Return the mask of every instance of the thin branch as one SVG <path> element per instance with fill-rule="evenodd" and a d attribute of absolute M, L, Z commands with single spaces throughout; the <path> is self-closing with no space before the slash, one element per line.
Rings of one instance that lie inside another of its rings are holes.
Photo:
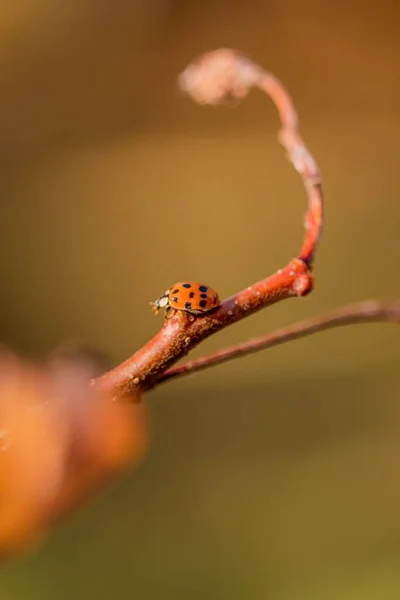
<path fill-rule="evenodd" d="M 271 97 L 277 107 L 282 123 L 279 139 L 284 146 L 293 165 L 300 174 L 306 189 L 308 200 L 308 208 L 305 220 L 305 237 L 298 257 L 291 260 L 288 265 L 271 276 L 246 288 L 223 302 L 216 310 L 196 318 L 183 312 L 177 312 L 175 316 L 167 320 L 156 336 L 125 362 L 91 382 L 114 395 L 115 399 L 137 390 L 143 391 L 154 387 L 162 374 L 202 341 L 214 333 L 276 302 L 293 297 L 306 295 L 313 288 L 313 280 L 310 270 L 322 224 L 322 198 L 321 179 L 316 163 L 307 150 L 297 129 L 297 116 L 290 97 L 283 85 L 273 76 L 234 50 L 222 49 L 204 55 L 190 65 L 179 77 L 179 86 L 201 104 L 215 105 L 230 99 L 241 100 L 252 87 L 257 87 Z"/>
<path fill-rule="evenodd" d="M 301 176 L 307 192 L 309 207 L 305 217 L 306 236 L 299 256 L 304 262 L 311 264 L 322 227 L 322 199 L 321 178 L 317 164 L 307 149 L 298 130 L 298 118 L 291 97 L 281 82 L 272 74 L 265 71 L 239 52 L 228 49 L 222 49 L 205 54 L 190 65 L 179 77 L 179 87 L 201 105 L 216 105 L 233 99 L 239 100 L 245 97 L 251 87 L 256 87 L 270 96 L 277 108 L 282 125 L 278 137 L 288 154 L 288 158 Z"/>
<path fill-rule="evenodd" d="M 159 378 L 157 384 L 177 377 L 206 369 L 237 358 L 266 349 L 325 330 L 342 326 L 374 322 L 391 322 L 400 323 L 400 301 L 386 303 L 375 300 L 371 300 L 340 308 L 328 315 L 323 317 L 311 318 L 273 332 L 221 350 L 213 354 L 190 361 L 167 371 Z"/>

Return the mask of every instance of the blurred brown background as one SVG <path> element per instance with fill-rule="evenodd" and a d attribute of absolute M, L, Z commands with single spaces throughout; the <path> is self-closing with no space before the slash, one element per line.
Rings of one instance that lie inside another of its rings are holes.
<path fill-rule="evenodd" d="M 400 4 L 394 1 L 233 0 L 70 0 L 61 4 L 45 0 L 4 1 L 0 8 L 0 164 L 1 340 L 22 352 L 39 357 L 61 341 L 75 336 L 109 353 L 113 365 L 125 358 L 152 336 L 162 323 L 150 313 L 148 303 L 177 279 L 205 280 L 224 297 L 282 267 L 300 248 L 305 198 L 299 179 L 275 139 L 279 123 L 272 104 L 255 92 L 237 109 L 201 109 L 176 91 L 176 75 L 198 54 L 223 45 L 240 49 L 280 77 L 293 95 L 306 143 L 321 166 L 326 190 L 326 225 L 316 264 L 317 287 L 309 298 L 280 304 L 214 337 L 196 351 L 195 356 L 354 300 L 400 296 L 399 269 L 400 182 L 398 141 L 400 133 Z M 16 600 L 80 600 L 92 598 L 191 599 L 367 600 L 400 598 L 400 421 L 399 332 L 395 326 L 381 324 L 327 332 L 167 385 L 149 395 L 154 440 L 145 464 L 63 525 L 39 552 L 1 570 L 0 598 Z"/>

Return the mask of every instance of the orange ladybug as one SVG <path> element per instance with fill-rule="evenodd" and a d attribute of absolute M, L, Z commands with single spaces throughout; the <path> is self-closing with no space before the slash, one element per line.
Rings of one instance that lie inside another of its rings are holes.
<path fill-rule="evenodd" d="M 183 311 L 193 314 L 201 314 L 209 311 L 217 307 L 220 303 L 217 292 L 210 287 L 204 284 L 196 282 L 180 282 L 175 284 L 164 292 L 155 302 L 151 303 L 156 315 L 159 310 L 164 308 L 168 310 Z"/>

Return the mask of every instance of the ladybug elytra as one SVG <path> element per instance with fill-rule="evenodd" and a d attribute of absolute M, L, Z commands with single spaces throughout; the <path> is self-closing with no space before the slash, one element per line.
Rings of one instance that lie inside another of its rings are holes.
<path fill-rule="evenodd" d="M 156 315 L 161 308 L 183 311 L 193 314 L 201 314 L 209 311 L 217 307 L 220 303 L 218 295 L 212 288 L 204 284 L 196 282 L 178 282 L 168 289 L 151 305 Z"/>

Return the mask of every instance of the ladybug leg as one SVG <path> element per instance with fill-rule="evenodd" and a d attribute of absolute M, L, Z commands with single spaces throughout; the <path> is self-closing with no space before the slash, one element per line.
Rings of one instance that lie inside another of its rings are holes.
<path fill-rule="evenodd" d="M 165 315 L 165 319 L 167 319 L 167 320 L 171 318 L 175 315 L 177 311 L 169 306 L 166 308 Z"/>

